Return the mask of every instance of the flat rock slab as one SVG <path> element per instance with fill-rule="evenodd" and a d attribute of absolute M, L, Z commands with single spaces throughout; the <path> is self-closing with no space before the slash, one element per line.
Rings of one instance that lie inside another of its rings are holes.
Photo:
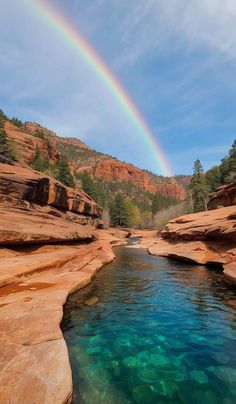
<path fill-rule="evenodd" d="M 0 206 L 0 245 L 39 243 L 52 243 L 61 242 L 76 241 L 94 238 L 94 228 L 69 221 L 62 218 L 38 212 L 34 210 L 27 210 L 23 211 L 19 209 L 8 207 L 8 208 Z"/>
<path fill-rule="evenodd" d="M 231 206 L 214 210 L 186 215 L 169 221 L 162 233 L 162 237 L 166 239 L 171 239 L 187 240 L 191 241 L 196 240 L 208 241 L 215 240 L 219 241 L 226 240 L 229 242 L 236 242 L 236 206 Z"/>
<path fill-rule="evenodd" d="M 2 286 L 0 290 L 0 342 L 1 346 L 0 371 L 0 403 L 23 404 L 53 404 L 70 403 L 72 394 L 72 380 L 67 348 L 60 327 L 63 314 L 63 306 L 66 301 L 68 294 L 87 285 L 91 280 L 96 271 L 114 258 L 110 242 L 113 236 L 105 233 L 101 236 L 109 240 L 96 241 L 88 245 L 55 245 L 31 248 L 0 249 L 0 275 Z"/>
<path fill-rule="evenodd" d="M 191 262 L 203 265 L 210 264 L 216 264 L 221 265 L 224 269 L 225 279 L 230 283 L 236 284 L 236 206 L 230 206 L 209 211 L 186 215 L 169 221 L 165 228 L 160 235 L 163 237 L 156 237 L 144 238 L 138 247 L 147 249 L 150 254 L 160 256 L 172 258 Z"/>

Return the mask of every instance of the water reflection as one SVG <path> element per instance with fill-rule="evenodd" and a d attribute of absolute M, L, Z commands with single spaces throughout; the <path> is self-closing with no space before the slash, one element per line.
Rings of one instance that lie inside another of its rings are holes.
<path fill-rule="evenodd" d="M 232 403 L 236 401 L 236 354 L 235 345 L 236 333 L 235 290 L 222 282 L 222 272 L 200 266 L 194 266 L 151 256 L 140 250 L 121 247 L 116 249 L 117 259 L 98 273 L 92 284 L 71 296 L 66 304 L 62 326 L 68 346 L 73 373 L 74 387 L 74 402 L 89 403 L 207 403 Z M 95 301 L 93 305 L 84 304 L 88 299 Z"/>

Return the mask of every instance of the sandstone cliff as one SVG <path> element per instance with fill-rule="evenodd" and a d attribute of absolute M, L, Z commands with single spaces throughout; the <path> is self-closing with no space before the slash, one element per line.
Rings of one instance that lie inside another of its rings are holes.
<path fill-rule="evenodd" d="M 163 195 L 172 197 L 178 200 L 185 200 L 185 193 L 184 188 L 175 182 L 170 180 L 164 179 L 166 180 L 157 184 L 151 181 L 150 175 L 146 172 L 137 168 L 130 164 L 120 162 L 114 159 L 104 159 L 96 165 L 94 169 L 93 174 L 95 178 L 103 178 L 107 180 L 114 181 L 119 181 L 132 182 L 142 189 L 148 191 L 152 193 L 158 192 Z M 87 170 L 86 166 L 85 168 L 86 172 Z"/>
<path fill-rule="evenodd" d="M 185 199 L 185 191 L 184 187 L 173 179 L 159 177 L 137 168 L 130 164 L 119 161 L 104 154 L 92 150 L 83 142 L 78 139 L 60 137 L 53 132 L 35 123 L 27 123 L 20 127 L 15 126 L 10 121 L 5 121 L 5 130 L 9 139 L 13 142 L 17 158 L 17 164 L 24 167 L 30 166 L 34 158 L 37 146 L 42 154 L 49 157 L 50 162 L 55 165 L 58 163 L 61 153 L 65 153 L 68 157 L 73 175 L 86 171 L 95 179 L 102 178 L 107 181 L 130 182 L 134 184 L 142 190 L 148 191 L 153 194 L 158 192 L 164 196 L 171 197 L 181 201 Z M 36 136 L 37 132 L 43 133 L 43 139 Z"/>
<path fill-rule="evenodd" d="M 3 164 L 0 164 L 0 244 L 17 243 L 40 243 L 64 241 L 71 241 L 88 238 L 93 238 L 92 230 L 88 227 L 81 226 L 85 224 L 93 225 L 101 213 L 101 209 L 91 198 L 81 191 L 76 191 L 65 186 L 52 178 L 26 168 L 22 168 Z"/>

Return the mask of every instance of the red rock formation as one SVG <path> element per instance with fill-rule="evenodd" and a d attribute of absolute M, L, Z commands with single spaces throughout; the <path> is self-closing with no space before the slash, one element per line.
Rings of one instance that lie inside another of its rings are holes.
<path fill-rule="evenodd" d="M 213 263 L 223 265 L 225 270 L 224 273 L 225 279 L 232 283 L 236 283 L 236 249 L 235 245 L 236 237 L 236 206 L 232 206 L 210 211 L 187 215 L 171 220 L 163 231 L 162 238 L 155 238 L 148 240 L 145 246 L 151 254 L 156 255 L 180 259 L 198 263 L 199 264 L 206 264 Z"/>
<path fill-rule="evenodd" d="M 210 211 L 206 211 L 187 215 L 169 221 L 162 233 L 162 237 L 166 239 L 183 240 L 196 240 L 207 241 L 216 240 L 234 242 L 236 241 L 236 206 L 232 206 Z"/>
<path fill-rule="evenodd" d="M 52 178 L 26 168 L 22 168 L 4 164 L 0 164 L 0 244 L 21 243 L 71 241 L 94 237 L 92 229 L 86 228 L 81 224 L 94 224 L 95 219 L 99 217 L 101 213 L 101 208 L 87 195 L 83 192 L 69 188 Z"/>
<path fill-rule="evenodd" d="M 0 402 L 15 404 L 70 403 L 72 394 L 72 380 L 67 349 L 60 327 L 60 323 L 63 315 L 63 306 L 69 294 L 89 283 L 96 272 L 106 263 L 111 261 L 114 257 L 111 246 L 125 242 L 117 237 L 125 237 L 127 233 L 116 229 L 112 232 L 97 230 L 93 227 L 79 224 L 81 220 L 91 224 L 100 213 L 100 207 L 91 200 L 85 193 L 68 188 L 51 178 L 26 168 L 0 164 L 0 336 L 1 351 L 0 386 Z M 81 244 L 89 239 L 90 243 Z M 57 244 L 60 240 L 64 244 Z"/>
<path fill-rule="evenodd" d="M 151 180 L 150 175 L 146 172 L 137 168 L 130 164 L 124 163 L 114 159 L 104 159 L 95 166 L 94 172 L 94 178 L 103 178 L 110 181 L 119 181 L 132 182 L 142 189 L 149 192 L 154 193 L 158 192 L 163 195 L 172 197 L 178 200 L 185 200 L 185 192 L 183 187 L 175 182 L 167 181 L 162 183 L 156 184 Z M 86 168 L 84 170 L 88 171 Z"/>
<path fill-rule="evenodd" d="M 59 154 L 56 149 L 53 141 L 48 142 L 37 137 L 32 135 L 30 129 L 20 128 L 17 127 L 10 122 L 6 121 L 4 127 L 9 140 L 13 143 L 16 154 L 18 164 L 22 166 L 29 166 L 32 162 L 35 155 L 36 147 L 38 147 L 43 154 L 49 157 L 50 161 L 54 163 L 58 163 L 59 159 Z"/>
<path fill-rule="evenodd" d="M 103 178 L 110 181 L 128 182 L 132 182 L 142 190 L 148 191 L 153 194 L 157 192 L 165 196 L 169 196 L 181 201 L 185 199 L 185 191 L 183 186 L 170 179 L 165 179 L 161 180 L 157 183 L 154 181 L 149 173 L 137 168 L 130 164 L 111 158 L 107 158 L 103 155 L 98 154 L 94 151 L 94 160 L 85 166 L 81 166 L 80 160 L 70 160 L 71 171 L 76 174 L 86 171 L 92 176 L 96 178 Z M 57 136 L 54 132 L 47 129 L 35 123 L 26 123 L 22 128 L 18 128 L 10 122 L 6 121 L 5 128 L 8 138 L 14 143 L 17 159 L 17 164 L 21 166 L 30 166 L 35 156 L 36 147 L 38 147 L 43 155 L 49 157 L 49 161 L 53 164 L 58 164 L 60 157 L 58 150 L 59 144 L 62 148 L 71 145 L 77 150 L 92 151 L 86 144 L 78 139 L 61 137 Z M 39 138 L 33 135 L 37 131 L 42 132 L 45 136 L 45 140 Z"/>
<path fill-rule="evenodd" d="M 87 285 L 98 269 L 114 258 L 109 241 L 104 240 L 95 242 L 89 245 L 59 245 L 39 247 L 32 249 L 0 249 L 0 278 L 2 287 L 0 289 L 0 340 L 1 346 L 0 391 L 1 403 L 23 404 L 70 403 L 72 395 L 72 380 L 67 348 L 60 327 L 63 314 L 63 306 L 66 301 L 68 294 Z"/>
<path fill-rule="evenodd" d="M 209 200 L 208 205 L 208 209 L 210 209 L 210 210 L 225 206 L 229 206 L 236 205 L 236 181 L 235 181 L 231 183 L 218 189 L 215 195 Z"/>

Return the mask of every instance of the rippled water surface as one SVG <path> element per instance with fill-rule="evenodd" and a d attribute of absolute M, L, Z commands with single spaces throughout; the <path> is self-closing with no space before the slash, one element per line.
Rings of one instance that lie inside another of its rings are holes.
<path fill-rule="evenodd" d="M 122 403 L 178 403 L 225 404 L 236 403 L 236 291 L 223 283 L 221 271 L 169 261 L 168 259 L 153 257 L 141 250 L 119 246 L 116 250 L 117 259 L 102 269 L 88 287 L 71 295 L 66 305 L 62 327 L 68 347 L 73 374 L 74 388 L 74 403 L 111 404 Z"/>

